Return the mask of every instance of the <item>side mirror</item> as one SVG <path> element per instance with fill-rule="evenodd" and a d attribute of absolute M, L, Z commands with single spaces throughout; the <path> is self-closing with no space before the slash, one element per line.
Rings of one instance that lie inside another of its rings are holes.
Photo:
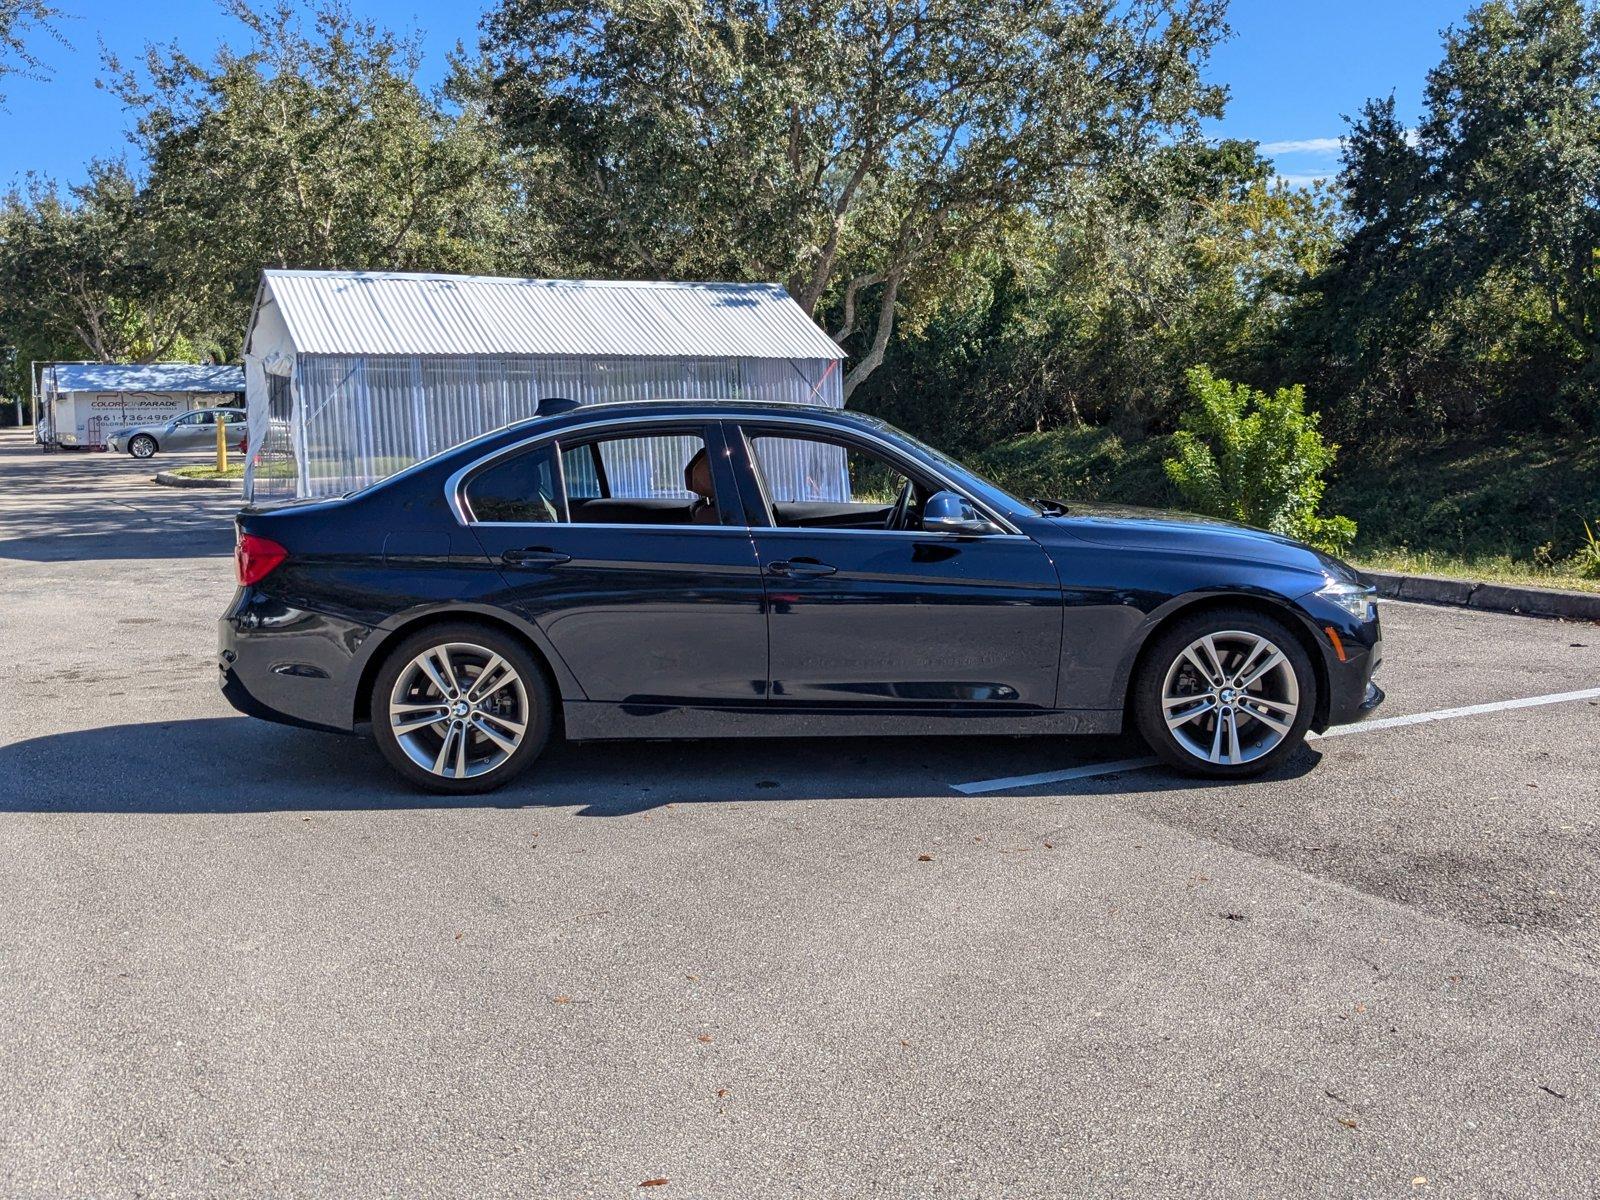
<path fill-rule="evenodd" d="M 995 531 L 994 525 L 979 513 L 970 502 L 951 491 L 939 491 L 930 496 L 924 505 L 921 522 L 923 532 L 933 532 L 973 535 L 987 534 Z"/>

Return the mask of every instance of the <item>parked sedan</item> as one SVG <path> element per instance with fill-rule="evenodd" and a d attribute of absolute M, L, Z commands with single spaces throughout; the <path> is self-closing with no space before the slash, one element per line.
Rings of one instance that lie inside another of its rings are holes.
<path fill-rule="evenodd" d="M 1195 775 L 1237 779 L 1278 765 L 1311 730 L 1361 719 L 1383 699 L 1371 678 L 1383 651 L 1372 593 L 1344 563 L 1279 535 L 1197 517 L 1019 499 L 896 429 L 866 416 L 809 407 L 727 401 L 568 406 L 481 437 L 345 498 L 243 509 L 237 519 L 238 590 L 220 624 L 221 689 L 241 712 L 341 733 L 367 726 L 387 761 L 410 783 L 441 793 L 483 792 L 508 782 L 535 760 L 558 728 L 569 739 L 923 734 L 1115 734 L 1130 720 L 1163 760 Z"/>
<path fill-rule="evenodd" d="M 218 422 L 238 427 L 227 431 L 229 446 L 236 445 L 237 436 L 244 434 L 246 415 L 242 409 L 231 407 L 218 407 L 191 411 L 165 421 L 117 429 L 107 439 L 107 448 L 116 453 L 126 452 L 136 458 L 146 459 L 161 451 L 214 448 Z"/>

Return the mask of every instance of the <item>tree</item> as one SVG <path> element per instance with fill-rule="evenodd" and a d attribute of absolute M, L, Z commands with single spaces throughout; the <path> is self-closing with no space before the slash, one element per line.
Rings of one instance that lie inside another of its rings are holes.
<path fill-rule="evenodd" d="M 1208 362 L 1257 383 L 1276 358 L 1282 325 L 1300 300 L 1306 278 L 1319 270 L 1337 242 L 1334 212 L 1326 193 L 1282 185 L 1251 143 L 1229 141 L 1214 145 L 1161 147 L 1142 166 L 1137 189 L 1121 184 L 1100 188 L 1068 215 L 1014 217 L 999 238 L 965 252 L 952 272 L 968 282 L 907 303 L 886 363 L 852 401 L 952 450 L 975 451 L 1000 439 L 1064 425 L 1109 424 L 1126 436 L 1141 436 L 1152 426 L 1169 429 L 1182 402 L 1184 370 L 1196 361 Z"/>
<path fill-rule="evenodd" d="M 142 72 L 111 62 L 111 85 L 138 117 L 134 141 L 150 165 L 145 204 L 161 217 L 159 235 L 164 252 L 183 267 L 182 288 L 203 300 L 216 325 L 241 329 L 262 267 L 427 270 L 486 272 L 520 265 L 537 254 L 541 224 L 524 205 L 518 159 L 502 155 L 479 106 L 425 93 L 414 82 L 419 62 L 417 46 L 332 4 L 307 12 L 284 0 L 264 10 L 231 0 L 227 7 L 248 31 L 244 50 L 224 49 L 208 65 L 175 50 L 147 50 Z"/>
<path fill-rule="evenodd" d="M 1207 367 L 1195 367 L 1187 375 L 1192 404 L 1184 413 L 1174 440 L 1176 455 L 1164 463 L 1167 475 L 1194 511 L 1257 526 L 1300 539 L 1331 553 L 1343 553 L 1355 539 L 1356 524 L 1344 516 L 1322 517 L 1317 512 L 1326 485 L 1323 477 L 1335 460 L 1338 446 L 1325 443 L 1317 427 L 1317 416 L 1305 411 L 1304 390 L 1297 385 L 1270 394 L 1214 376 Z"/>
<path fill-rule="evenodd" d="M 1540 420 L 1568 427 L 1586 407 L 1590 422 L 1600 423 L 1600 8 L 1586 0 L 1493 0 L 1472 10 L 1461 27 L 1446 32 L 1443 59 L 1429 74 L 1422 121 L 1408 130 L 1390 98 L 1366 104 L 1346 139 L 1342 177 L 1352 227 L 1307 307 L 1296 370 L 1317 379 L 1327 393 L 1352 398 L 1340 406 L 1343 428 L 1370 430 L 1383 422 L 1438 428 L 1493 419 L 1506 426 Z"/>
<path fill-rule="evenodd" d="M 1200 67 L 1224 29 L 1221 0 L 1010 0 L 702 0 L 502 0 L 485 26 L 490 104 L 515 146 L 554 157 L 561 223 L 592 250 L 595 269 L 622 275 L 783 279 L 804 309 L 830 325 L 834 338 L 861 351 L 844 384 L 848 396 L 883 362 L 900 304 L 911 293 L 948 287 L 964 256 L 1023 214 L 1061 212 L 1083 197 L 1087 179 L 1128 176 L 1157 145 L 1194 138 L 1198 118 L 1219 113 L 1223 92 L 1201 82 Z"/>
<path fill-rule="evenodd" d="M 59 41 L 63 40 L 53 21 L 61 14 L 53 6 L 43 0 L 0 0 L 0 80 L 9 75 L 36 75 L 43 69 L 40 61 L 28 47 L 27 36 L 34 31 L 41 31 Z"/>
<path fill-rule="evenodd" d="M 34 180 L 26 191 L 15 191 L 0 202 L 0 340 L 34 357 L 75 359 L 85 357 L 105 361 L 148 361 L 170 355 L 195 329 L 196 307 L 192 298 L 175 285 L 170 265 L 156 249 L 154 225 L 133 178 L 122 163 L 92 163 L 88 181 L 65 192 Z"/>

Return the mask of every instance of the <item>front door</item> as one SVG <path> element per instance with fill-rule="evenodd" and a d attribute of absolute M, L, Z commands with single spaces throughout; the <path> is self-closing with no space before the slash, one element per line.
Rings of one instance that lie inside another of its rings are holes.
<path fill-rule="evenodd" d="M 215 414 L 207 409 L 184 414 L 174 422 L 165 448 L 176 449 L 193 449 L 215 445 Z"/>
<path fill-rule="evenodd" d="M 581 433 L 517 453 L 469 478 L 463 486 L 474 532 L 505 582 L 499 602 L 537 624 L 592 702 L 666 705 L 760 703 L 765 693 L 767 641 L 762 582 L 742 513 L 723 524 L 723 497 L 735 494 L 718 427 L 670 426 Z M 714 466 L 712 495 L 692 491 L 688 469 L 702 453 Z"/>
<path fill-rule="evenodd" d="M 916 464 L 832 433 L 811 435 L 750 423 L 729 442 L 746 447 L 769 526 L 754 529 L 755 549 L 764 573 L 769 614 L 770 698 L 798 706 L 1054 707 L 1061 645 L 1061 591 L 1056 569 L 1043 548 L 1025 536 L 999 531 L 978 535 L 923 532 L 919 527 L 921 506 L 940 484 L 922 477 Z"/>

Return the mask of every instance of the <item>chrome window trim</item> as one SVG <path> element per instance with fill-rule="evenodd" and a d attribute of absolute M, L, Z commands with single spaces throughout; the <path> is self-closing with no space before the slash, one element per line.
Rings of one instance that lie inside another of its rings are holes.
<path fill-rule="evenodd" d="M 545 522 L 480 522 L 473 518 L 465 500 L 464 485 L 468 475 L 512 455 L 572 435 L 592 436 L 613 428 L 643 425 L 705 424 L 713 422 L 737 424 L 746 438 L 746 423 L 782 428 L 796 425 L 861 439 L 886 451 L 893 458 L 907 457 L 896 444 L 867 430 L 803 416 L 752 414 L 729 415 L 712 409 L 699 412 L 601 418 L 555 431 L 542 431 L 479 458 L 452 472 L 443 486 L 448 506 L 460 525 L 545 527 L 551 524 L 567 524 L 575 528 L 680 529 L 763 531 L 854 533 L 871 535 L 910 534 L 921 537 L 939 536 L 982 537 L 1005 536 L 1029 539 L 1010 519 L 965 492 L 941 472 L 917 459 L 916 466 L 947 489 L 963 497 L 1002 530 L 1002 534 L 954 535 L 901 530 L 841 529 L 821 527 L 651 525 L 631 523 Z"/>

